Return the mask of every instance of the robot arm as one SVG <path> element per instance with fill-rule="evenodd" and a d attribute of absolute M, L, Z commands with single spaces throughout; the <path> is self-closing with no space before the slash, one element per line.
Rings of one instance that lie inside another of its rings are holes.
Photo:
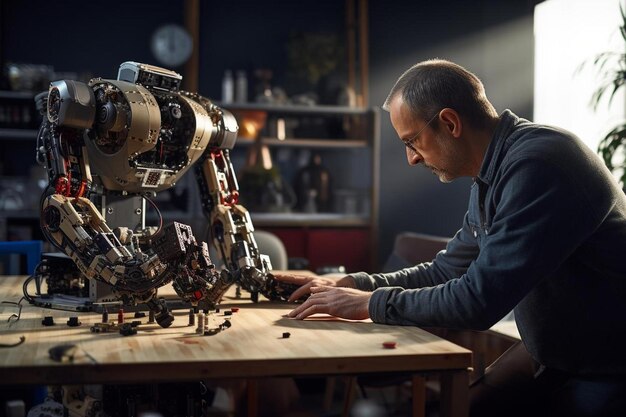
<path fill-rule="evenodd" d="M 289 296 L 298 286 L 277 282 L 271 274 L 272 266 L 268 256 L 261 254 L 254 237 L 254 227 L 249 213 L 245 207 L 239 204 L 239 188 L 230 157 L 230 151 L 235 144 L 234 140 L 215 141 L 210 143 L 196 168 L 196 176 L 201 196 L 203 209 L 208 220 L 213 243 L 225 265 L 225 272 L 214 289 L 216 297 L 220 297 L 233 282 L 239 283 L 243 288 L 251 293 L 253 300 L 257 300 L 259 292 L 271 300 L 287 300 Z M 231 124 L 234 128 L 224 129 L 229 132 L 236 131 L 236 122 L 231 113 L 216 106 L 207 99 L 196 94 L 185 93 L 192 99 L 198 102 L 211 113 L 216 115 L 213 119 L 222 121 L 227 125 Z"/>
<path fill-rule="evenodd" d="M 272 267 L 268 256 L 260 254 L 253 233 L 254 229 L 249 213 L 242 205 L 238 204 L 239 194 L 238 186 L 230 159 L 228 149 L 209 149 L 201 164 L 196 170 L 204 211 L 209 221 L 210 233 L 214 244 L 222 260 L 230 279 L 223 284 L 238 282 L 245 289 L 251 292 L 255 300 L 259 292 L 265 293 L 265 284 L 270 280 L 269 273 Z"/>

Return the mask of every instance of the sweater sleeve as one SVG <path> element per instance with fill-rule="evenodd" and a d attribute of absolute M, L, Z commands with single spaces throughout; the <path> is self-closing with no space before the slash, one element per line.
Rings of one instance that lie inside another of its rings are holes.
<path fill-rule="evenodd" d="M 415 283 L 432 285 L 421 287 L 417 285 L 405 286 L 405 272 L 371 278 L 376 287 L 370 300 L 369 311 L 373 321 L 380 323 L 477 329 L 487 329 L 509 312 L 533 287 L 554 272 L 598 225 L 611 203 L 607 193 L 598 190 L 592 200 L 585 194 L 572 170 L 538 158 L 518 158 L 502 168 L 499 180 L 493 186 L 495 213 L 477 256 L 464 273 L 452 277 L 459 269 L 441 267 L 446 273 L 432 275 L 438 279 L 430 279 L 432 267 L 416 266 L 408 276 L 417 276 Z"/>
<path fill-rule="evenodd" d="M 355 281 L 358 289 L 372 291 L 381 287 L 401 287 L 407 289 L 435 286 L 446 282 L 464 274 L 471 263 L 478 253 L 478 247 L 472 235 L 466 214 L 462 227 L 448 243 L 446 249 L 439 252 L 433 261 L 420 264 L 394 272 L 381 274 L 369 274 L 361 272 L 351 274 Z"/>

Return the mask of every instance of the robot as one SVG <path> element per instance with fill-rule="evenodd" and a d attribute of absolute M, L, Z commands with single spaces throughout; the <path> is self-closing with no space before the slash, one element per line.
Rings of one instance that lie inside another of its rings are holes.
<path fill-rule="evenodd" d="M 169 327 L 174 318 L 165 302 L 157 297 L 157 290 L 170 282 L 180 299 L 196 307 L 214 308 L 231 285 L 236 284 L 251 293 L 254 301 L 261 294 L 271 299 L 286 299 L 295 288 L 278 282 L 272 277 L 270 258 L 260 253 L 253 234 L 254 228 L 248 211 L 239 202 L 239 189 L 229 154 L 236 142 L 238 126 L 234 115 L 195 93 L 180 90 L 181 75 L 166 69 L 130 61 L 120 64 L 117 80 L 96 78 L 87 83 L 68 80 L 54 81 L 48 90 L 35 98 L 43 119 L 38 135 L 37 159 L 46 167 L 49 184 L 41 198 L 41 228 L 46 239 L 68 256 L 84 277 L 105 284 L 124 305 L 146 304 L 161 327 Z M 204 211 L 208 219 L 213 243 L 225 266 L 218 272 L 210 258 L 207 243 L 197 241 L 190 226 L 176 222 L 164 227 L 139 227 L 109 227 L 102 209 L 104 202 L 141 197 L 158 210 L 151 198 L 159 192 L 174 186 L 193 165 Z"/>

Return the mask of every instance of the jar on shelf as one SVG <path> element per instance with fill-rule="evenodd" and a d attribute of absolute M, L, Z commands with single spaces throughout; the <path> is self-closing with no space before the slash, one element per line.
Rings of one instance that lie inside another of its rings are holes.
<path fill-rule="evenodd" d="M 332 184 L 330 172 L 322 163 L 321 156 L 317 153 L 313 153 L 308 164 L 299 170 L 296 176 L 294 187 L 296 192 L 297 200 L 296 208 L 300 211 L 309 212 L 315 211 L 320 212 L 330 212 L 332 208 Z"/>

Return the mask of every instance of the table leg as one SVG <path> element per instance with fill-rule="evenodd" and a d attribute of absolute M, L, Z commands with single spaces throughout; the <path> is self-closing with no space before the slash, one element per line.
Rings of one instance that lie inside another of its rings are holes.
<path fill-rule="evenodd" d="M 346 386 L 346 390 L 344 404 L 342 413 L 342 417 L 347 417 L 350 415 L 350 411 L 353 404 L 355 394 L 357 387 L 357 376 L 349 376 L 347 380 Z"/>
<path fill-rule="evenodd" d="M 425 378 L 420 375 L 412 375 L 412 417 L 425 417 L 425 405 L 426 395 Z"/>
<path fill-rule="evenodd" d="M 469 370 L 461 370 L 450 372 L 442 372 L 441 377 L 441 394 L 440 413 L 442 417 L 467 417 L 469 413 Z"/>
<path fill-rule="evenodd" d="M 247 379 L 247 406 L 248 414 L 247 412 L 248 417 L 256 417 L 258 414 L 258 379 Z"/>
<path fill-rule="evenodd" d="M 334 376 L 328 376 L 326 378 L 324 395 L 323 404 L 323 411 L 326 412 L 330 411 L 332 404 L 334 394 L 336 378 L 338 378 Z"/>

